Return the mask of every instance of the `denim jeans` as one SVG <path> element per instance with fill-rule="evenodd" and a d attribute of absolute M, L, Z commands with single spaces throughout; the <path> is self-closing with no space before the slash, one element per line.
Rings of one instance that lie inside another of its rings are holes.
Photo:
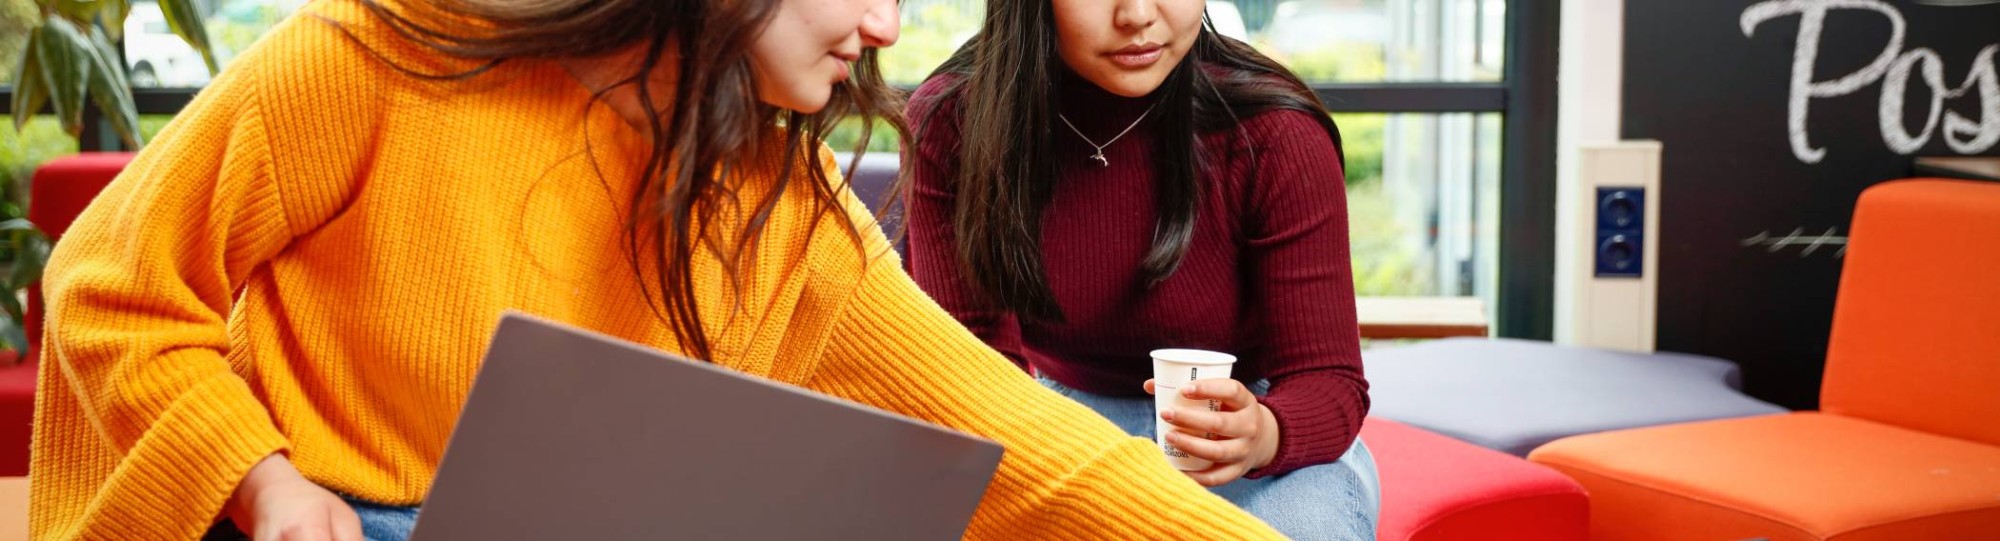
<path fill-rule="evenodd" d="M 343 497 L 359 517 L 364 538 L 370 541 L 407 541 L 416 522 L 420 510 L 416 507 L 405 507 L 385 506 L 347 497 Z M 216 525 L 203 537 L 203 541 L 246 541 L 250 539 L 248 535 L 236 528 L 232 522 L 225 520 Z"/>
<path fill-rule="evenodd" d="M 1374 459 L 1358 437 L 1347 452 L 1335 462 L 1302 468 L 1283 475 L 1254 479 L 1242 478 L 1210 490 L 1255 516 L 1294 540 L 1305 541 L 1332 540 L 1349 541 L 1374 540 L 1380 504 L 1379 480 Z M 1041 379 L 1044 385 L 1096 411 L 1130 434 L 1152 439 L 1156 428 L 1153 397 L 1115 397 L 1091 394 L 1066 387 L 1047 379 Z M 1268 382 L 1260 382 L 1252 386 L 1252 392 L 1261 396 L 1268 388 Z"/>

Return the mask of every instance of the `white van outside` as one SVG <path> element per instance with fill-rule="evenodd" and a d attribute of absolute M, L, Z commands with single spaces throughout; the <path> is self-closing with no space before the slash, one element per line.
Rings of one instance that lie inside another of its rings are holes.
<path fill-rule="evenodd" d="M 136 88 L 177 87 L 201 87 L 207 85 L 211 77 L 200 53 L 172 32 L 157 2 L 133 2 L 124 24 L 124 51 L 129 71 L 131 85 Z"/>

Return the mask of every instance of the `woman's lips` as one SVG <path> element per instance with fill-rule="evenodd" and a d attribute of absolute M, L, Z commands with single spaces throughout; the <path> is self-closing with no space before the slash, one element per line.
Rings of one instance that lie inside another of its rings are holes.
<path fill-rule="evenodd" d="M 832 53 L 828 55 L 835 60 L 837 70 L 835 76 L 835 83 L 843 82 L 851 76 L 849 63 L 858 59 L 859 55 L 852 55 L 840 53 Z"/>
<path fill-rule="evenodd" d="M 1130 69 L 1136 69 L 1148 67 L 1159 61 L 1163 55 L 1164 47 L 1159 45 L 1148 44 L 1144 45 L 1129 46 L 1104 55 L 1118 66 Z"/>

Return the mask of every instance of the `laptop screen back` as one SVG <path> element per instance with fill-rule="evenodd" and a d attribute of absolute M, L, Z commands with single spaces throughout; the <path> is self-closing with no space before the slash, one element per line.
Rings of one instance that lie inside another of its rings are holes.
<path fill-rule="evenodd" d="M 499 327 L 446 452 L 412 539 L 423 541 L 521 539 L 957 539 L 962 534 L 1002 455 L 1000 445 L 878 410 L 520 315 L 508 314 Z"/>

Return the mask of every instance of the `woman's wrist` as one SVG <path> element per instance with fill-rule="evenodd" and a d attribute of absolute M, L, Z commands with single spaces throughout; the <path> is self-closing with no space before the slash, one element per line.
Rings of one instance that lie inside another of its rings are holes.
<path fill-rule="evenodd" d="M 236 488 L 227 505 L 227 511 L 231 516 L 250 511 L 259 494 L 267 488 L 303 479 L 302 475 L 283 453 L 274 453 L 262 459 L 247 472 Z"/>
<path fill-rule="evenodd" d="M 1274 461 L 1281 441 L 1281 430 L 1274 413 L 1260 401 L 1256 407 L 1259 417 L 1260 426 L 1258 432 L 1259 437 L 1253 443 L 1252 470 L 1264 468 Z"/>

